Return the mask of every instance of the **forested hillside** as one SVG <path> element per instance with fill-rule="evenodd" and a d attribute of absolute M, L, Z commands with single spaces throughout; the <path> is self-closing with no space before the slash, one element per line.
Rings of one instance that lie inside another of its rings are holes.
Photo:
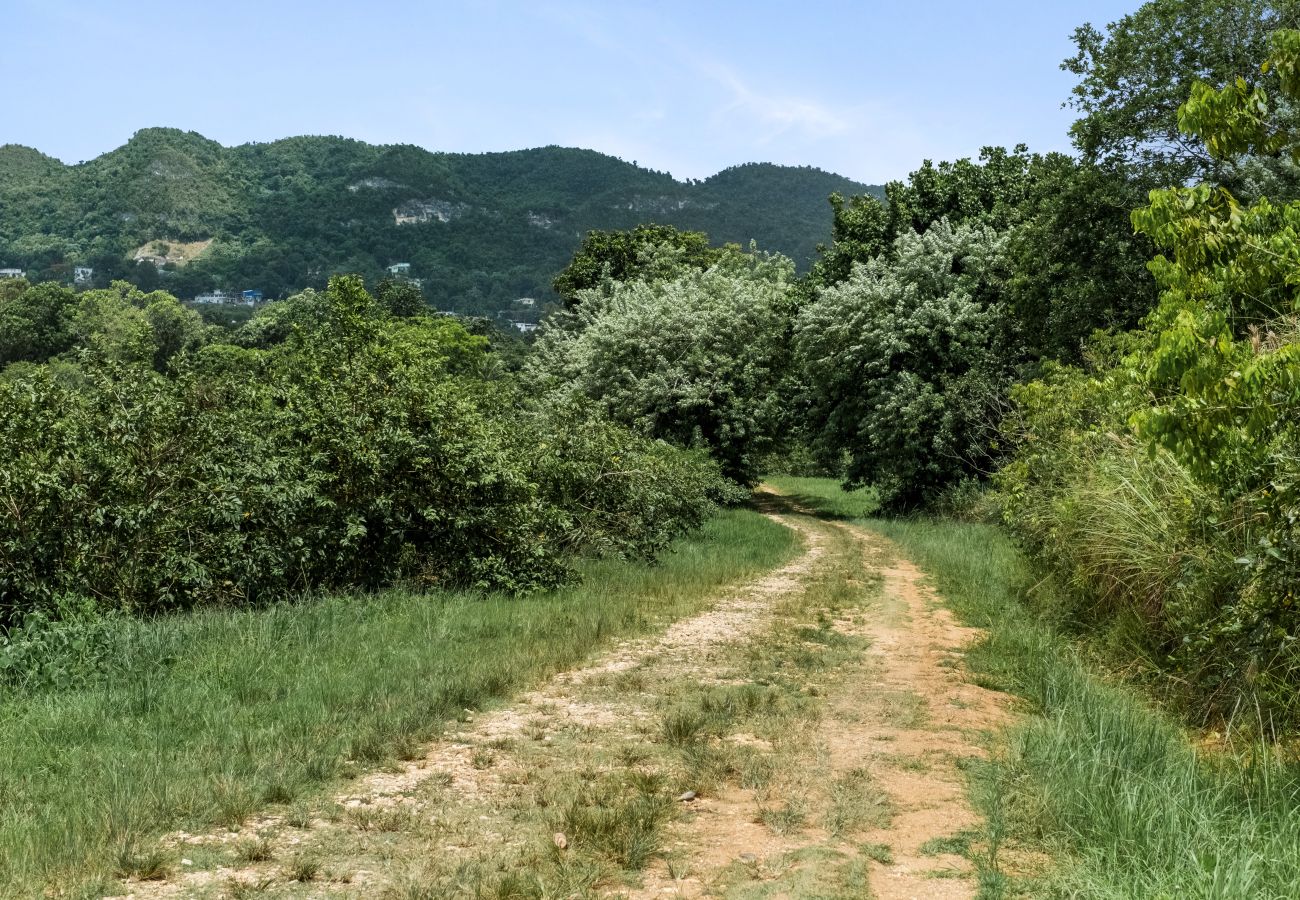
<path fill-rule="evenodd" d="M 563 266 L 587 231 L 655 222 L 707 232 L 716 243 L 757 243 L 807 265 L 830 233 L 826 202 L 830 194 L 880 193 L 877 189 L 814 168 L 753 164 L 737 166 L 702 181 L 684 181 L 594 151 L 553 147 L 479 155 L 435 153 L 413 146 L 378 146 L 336 137 L 300 137 L 228 148 L 192 132 L 146 128 L 119 149 L 72 167 L 20 145 L 0 146 L 0 265 L 27 269 L 31 280 L 71 280 L 73 266 L 93 266 L 96 287 L 124 277 L 148 290 L 160 287 L 184 299 L 210 289 L 260 289 L 270 298 L 308 287 L 323 288 L 331 273 L 359 273 L 374 282 L 393 263 L 408 262 L 428 301 L 440 308 L 476 314 L 491 314 L 523 295 L 547 300 L 552 276 Z M 181 259 L 174 246 L 210 241 L 194 259 Z"/>

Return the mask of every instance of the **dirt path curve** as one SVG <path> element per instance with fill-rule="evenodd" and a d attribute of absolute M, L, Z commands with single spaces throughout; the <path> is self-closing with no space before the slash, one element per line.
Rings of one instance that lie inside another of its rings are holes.
<path fill-rule="evenodd" d="M 763 500 L 768 515 L 798 532 L 804 548 L 791 564 L 722 593 L 706 613 L 678 621 L 659 635 L 624 643 L 582 669 L 564 673 L 502 708 L 470 719 L 416 760 L 359 778 L 332 801 L 309 812 L 285 811 L 247 823 L 238 834 L 172 835 L 166 843 L 187 859 L 168 881 L 130 884 L 130 897 L 383 897 L 401 900 L 455 896 L 496 897 L 659 896 L 955 898 L 975 896 L 966 832 L 978 823 L 965 800 L 958 762 L 982 754 L 983 732 L 1004 722 L 1002 697 L 962 680 L 960 650 L 974 635 L 938 606 L 921 573 L 880 536 L 853 524 L 820 519 L 769 493 Z"/>

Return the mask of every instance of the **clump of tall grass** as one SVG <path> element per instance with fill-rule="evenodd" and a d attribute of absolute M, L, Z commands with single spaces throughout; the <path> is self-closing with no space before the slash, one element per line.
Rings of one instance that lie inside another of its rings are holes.
<path fill-rule="evenodd" d="M 1139 401 L 1120 382 L 1092 380 L 1076 370 L 1062 370 L 1017 392 L 1019 410 L 1009 426 L 1019 450 L 996 478 L 1005 523 L 1044 574 L 1051 574 L 1063 588 L 1051 600 L 1059 624 L 1086 638 L 1116 668 L 1142 675 L 1150 686 L 1200 724 L 1222 721 L 1276 735 L 1285 723 L 1300 721 L 1291 669 L 1267 616 L 1250 609 L 1253 573 L 1246 562 L 1259 552 L 1260 531 L 1243 502 L 1229 500 L 1167 450 L 1150 447 L 1127 427 L 1126 417 Z"/>

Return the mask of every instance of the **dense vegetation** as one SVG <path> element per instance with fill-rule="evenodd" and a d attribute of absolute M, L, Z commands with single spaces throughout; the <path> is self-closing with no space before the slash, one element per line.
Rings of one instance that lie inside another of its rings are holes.
<path fill-rule="evenodd" d="M 185 300 L 210 289 L 261 289 L 269 298 L 281 298 L 306 287 L 323 288 L 332 274 L 356 273 L 373 285 L 390 265 L 407 261 L 427 300 L 438 308 L 478 315 L 508 314 L 517 298 L 553 299 L 549 284 L 588 230 L 627 228 L 650 220 L 706 232 L 715 240 L 748 245 L 751 240 L 807 266 L 818 242 L 830 237 L 823 206 L 830 192 L 857 193 L 874 189 L 819 170 L 759 164 L 740 165 L 702 181 L 684 182 L 599 153 L 554 147 L 477 155 L 433 153 L 411 146 L 376 146 L 335 137 L 305 137 L 227 148 L 193 133 L 147 128 L 119 149 L 71 167 L 17 144 L 0 147 L 0 266 L 24 267 L 33 281 L 52 279 L 71 284 L 74 266 L 93 266 L 95 287 L 123 278 L 147 290 L 162 288 Z M 397 225 L 397 212 L 410 220 Z"/>
<path fill-rule="evenodd" d="M 352 277 L 339 277 L 322 294 L 306 293 L 269 309 L 224 344 L 168 294 L 142 294 L 123 284 L 77 295 L 52 285 L 13 290 L 0 303 L 0 318 L 27 324 L 28 345 L 13 354 L 0 382 L 0 505 L 0 624 L 119 608 L 149 612 L 172 608 L 262 602 L 321 587 L 376 587 L 400 581 L 522 591 L 563 580 L 569 557 L 581 552 L 652 556 L 675 535 L 697 524 L 729 490 L 716 465 L 701 456 L 635 435 L 574 402 L 542 404 L 526 396 L 509 379 L 495 378 L 487 343 L 447 317 L 394 316 Z M 54 306 L 63 314 L 34 320 L 30 310 Z M 47 362 L 24 362 L 51 350 L 64 352 Z"/>
<path fill-rule="evenodd" d="M 832 197 L 833 238 L 809 273 L 780 301 L 742 281 L 725 290 L 744 304 L 717 324 L 699 287 L 727 266 L 681 237 L 626 261 L 638 239 L 590 241 L 566 277 L 587 276 L 530 363 L 562 393 L 586 396 L 635 428 L 685 445 L 710 447 L 733 475 L 750 475 L 749 447 L 763 452 L 763 467 L 840 474 L 849 485 L 871 485 L 887 510 L 968 509 L 995 472 L 991 503 L 1039 562 L 1072 590 L 1074 625 L 1198 719 L 1279 736 L 1300 721 L 1297 621 L 1300 409 L 1296 284 L 1300 263 L 1300 193 L 1292 119 L 1300 94 L 1300 32 L 1277 29 L 1300 12 L 1293 4 L 1184 4 L 1156 0 L 1101 32 L 1079 29 L 1079 55 L 1064 64 L 1082 77 L 1075 99 L 1079 158 L 989 147 L 978 160 L 923 164 L 907 180 L 886 186 L 886 199 Z M 761 315 L 793 352 L 776 353 L 750 330 Z M 691 263 L 685 279 L 655 271 L 662 255 Z M 677 351 L 671 334 L 695 328 L 712 334 Z M 1169 104 L 1170 68 L 1183 99 Z M 604 283 L 588 278 L 603 259 Z"/>
<path fill-rule="evenodd" d="M 482 286 L 522 266 L 552 279 L 558 305 L 534 351 L 497 352 L 455 320 L 423 318 L 423 295 L 407 280 L 380 282 L 373 297 L 351 276 L 266 308 L 224 336 L 165 293 L 116 284 L 79 292 L 58 284 L 0 283 L 1 500 L 14 512 L 0 527 L 0 613 L 7 622 L 84 606 L 150 609 L 257 601 L 320 586 L 375 586 L 405 579 L 525 590 L 558 582 L 572 553 L 652 554 L 722 497 L 766 471 L 839 475 L 851 486 L 871 486 L 886 510 L 961 509 L 995 476 L 996 502 L 1014 533 L 1076 592 L 1078 624 L 1167 685 L 1200 717 L 1238 719 L 1245 708 L 1271 733 L 1300 718 L 1294 608 L 1300 561 L 1296 548 L 1296 224 L 1300 181 L 1290 140 L 1297 89 L 1294 4 L 1150 2 L 1108 28 L 1077 30 L 1076 157 L 988 147 L 978 159 L 924 164 L 877 196 L 811 171 L 744 167 L 691 186 L 601 156 L 554 149 L 466 158 L 317 138 L 227 149 L 190 134 L 144 131 L 123 149 L 75 168 L 8 146 L 3 247 L 45 270 L 158 237 L 218 240 L 194 261 L 164 270 L 169 285 L 264 260 L 290 271 L 377 270 L 380 259 L 403 256 L 424 276 L 440 266 Z M 751 236 L 757 205 L 805 196 L 809 184 L 832 189 L 827 243 L 803 277 L 790 257 L 712 241 Z M 457 230 L 503 260 L 432 257 Z M 579 230 L 593 222 L 627 226 L 664 213 L 705 232 L 644 223 L 630 230 Z M 395 209 L 431 222 L 391 225 Z"/>

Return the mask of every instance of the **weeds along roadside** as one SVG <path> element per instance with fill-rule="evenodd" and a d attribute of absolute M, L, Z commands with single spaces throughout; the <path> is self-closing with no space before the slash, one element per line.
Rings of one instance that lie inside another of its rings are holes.
<path fill-rule="evenodd" d="M 1300 768 L 1281 759 L 1279 750 L 1261 745 L 1231 753 L 1198 751 L 1185 731 L 1130 687 L 1108 683 L 1089 670 L 1071 644 L 1034 614 L 1033 605 L 1051 602 L 1023 556 L 1004 533 L 991 526 L 947 521 L 871 521 L 869 525 L 897 542 L 915 562 L 934 577 L 940 594 L 967 624 L 987 628 L 987 638 L 968 653 L 967 662 L 976 680 L 1023 697 L 1032 714 L 1005 737 L 992 761 L 970 766 L 973 798 L 987 819 L 989 855 L 981 884 L 987 898 L 1018 891 L 1049 896 L 1281 898 L 1300 895 L 1300 860 L 1293 851 L 1300 839 Z M 846 499 L 834 482 L 807 479 L 797 491 L 831 515 L 840 515 Z"/>
<path fill-rule="evenodd" d="M 114 660 L 98 681 L 79 689 L 47 689 L 0 700 L 0 896 L 31 896 L 46 889 L 86 896 L 111 885 L 113 877 L 175 862 L 149 859 L 154 836 L 169 830 L 234 825 L 270 804 L 292 803 L 358 771 L 411 755 L 449 721 L 573 665 L 612 640 L 646 631 L 701 608 L 718 588 L 778 565 L 794 553 L 796 540 L 788 530 L 748 509 L 719 514 L 695 535 L 678 541 L 657 566 L 617 561 L 584 562 L 582 583 L 524 599 L 449 593 L 418 596 L 394 591 L 363 598 L 344 596 L 254 610 L 210 610 L 145 621 L 121 620 L 119 633 L 107 636 Z"/>

